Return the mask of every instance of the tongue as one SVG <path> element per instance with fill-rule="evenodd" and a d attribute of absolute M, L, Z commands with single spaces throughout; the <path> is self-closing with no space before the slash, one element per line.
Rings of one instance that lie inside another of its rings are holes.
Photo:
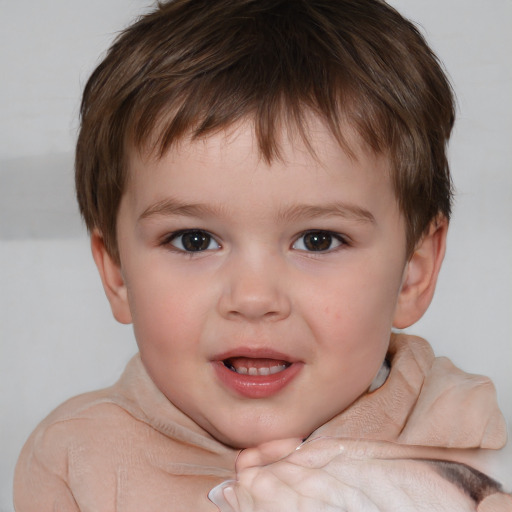
<path fill-rule="evenodd" d="M 253 358 L 235 357 L 227 360 L 226 359 L 226 363 L 231 366 L 237 370 L 242 367 L 247 368 L 254 368 L 258 369 L 263 368 L 270 368 L 278 366 L 288 366 L 289 362 L 282 360 L 271 359 L 263 358 Z"/>

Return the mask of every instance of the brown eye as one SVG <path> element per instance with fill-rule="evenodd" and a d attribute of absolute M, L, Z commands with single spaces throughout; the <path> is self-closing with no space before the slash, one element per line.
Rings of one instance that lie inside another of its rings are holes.
<path fill-rule="evenodd" d="M 293 248 L 304 251 L 315 252 L 324 252 L 335 249 L 344 243 L 341 236 L 327 231 L 311 231 L 304 234 L 294 243 Z"/>
<path fill-rule="evenodd" d="M 208 232 L 197 230 L 190 230 L 175 234 L 170 241 L 171 245 L 180 250 L 187 252 L 198 252 L 215 249 L 219 249 L 219 245 Z"/>

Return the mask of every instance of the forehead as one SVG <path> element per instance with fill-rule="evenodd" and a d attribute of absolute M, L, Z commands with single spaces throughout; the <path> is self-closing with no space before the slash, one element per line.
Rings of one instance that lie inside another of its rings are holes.
<path fill-rule="evenodd" d="M 164 211 L 192 211 L 224 212 L 226 217 L 250 210 L 256 215 L 279 218 L 283 212 L 320 212 L 325 204 L 332 205 L 332 212 L 339 206 L 369 218 L 395 213 L 397 206 L 389 175 L 389 160 L 386 156 L 369 151 L 353 131 L 345 130 L 346 143 L 350 145 L 348 150 L 342 147 L 326 126 L 318 120 L 313 120 L 308 127 L 308 139 L 304 140 L 298 133 L 288 130 L 281 133 L 279 139 L 279 155 L 267 162 L 259 149 L 253 126 L 247 122 L 199 139 L 183 139 L 174 145 L 162 156 L 149 152 L 132 151 L 129 170 L 130 178 L 125 192 L 133 214 L 140 216 L 149 211 L 158 211 L 162 203 L 172 205 Z M 250 222 L 252 218 L 244 216 L 245 221 Z"/>
<path fill-rule="evenodd" d="M 139 148 L 128 144 L 128 178 L 145 171 L 143 169 L 155 167 L 162 161 L 203 161 L 211 165 L 217 165 L 230 160 L 234 162 L 238 159 L 257 161 L 269 167 L 284 165 L 305 165 L 309 167 L 335 167 L 329 157 L 337 157 L 341 154 L 355 163 L 361 160 L 374 160 L 376 172 L 389 176 L 392 168 L 391 160 L 387 151 L 377 152 L 369 146 L 352 126 L 347 121 L 335 134 L 328 124 L 317 116 L 308 112 L 300 121 L 280 120 L 277 124 L 277 129 L 270 139 L 263 140 L 256 126 L 256 119 L 249 117 L 213 132 L 198 136 L 192 133 L 172 141 L 164 148 L 160 142 L 157 128 L 153 137 Z"/>

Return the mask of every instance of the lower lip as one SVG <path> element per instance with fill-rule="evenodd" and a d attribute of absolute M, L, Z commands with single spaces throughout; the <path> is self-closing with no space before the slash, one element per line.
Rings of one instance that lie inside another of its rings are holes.
<path fill-rule="evenodd" d="M 303 363 L 293 363 L 285 369 L 275 374 L 262 376 L 258 375 L 256 376 L 239 374 L 226 367 L 222 361 L 216 361 L 213 365 L 218 376 L 222 383 L 231 390 L 240 396 L 247 398 L 255 399 L 268 398 L 278 393 L 289 384 L 298 374 L 303 367 Z"/>

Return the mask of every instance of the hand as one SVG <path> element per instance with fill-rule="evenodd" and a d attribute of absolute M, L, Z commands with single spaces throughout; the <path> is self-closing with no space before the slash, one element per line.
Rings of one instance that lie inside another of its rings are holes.
<path fill-rule="evenodd" d="M 228 482 L 213 490 L 210 496 L 222 512 L 277 512 L 282 510 L 308 512 L 394 512 L 403 510 L 419 512 L 475 512 L 476 503 L 456 485 L 444 478 L 435 462 L 430 462 L 424 459 L 448 459 L 447 450 L 398 445 L 391 443 L 320 438 L 303 444 L 294 450 L 298 440 L 268 443 L 259 448 L 243 451 L 237 462 L 237 482 Z M 464 451 L 450 450 L 449 455 L 462 463 L 467 455 Z"/>

